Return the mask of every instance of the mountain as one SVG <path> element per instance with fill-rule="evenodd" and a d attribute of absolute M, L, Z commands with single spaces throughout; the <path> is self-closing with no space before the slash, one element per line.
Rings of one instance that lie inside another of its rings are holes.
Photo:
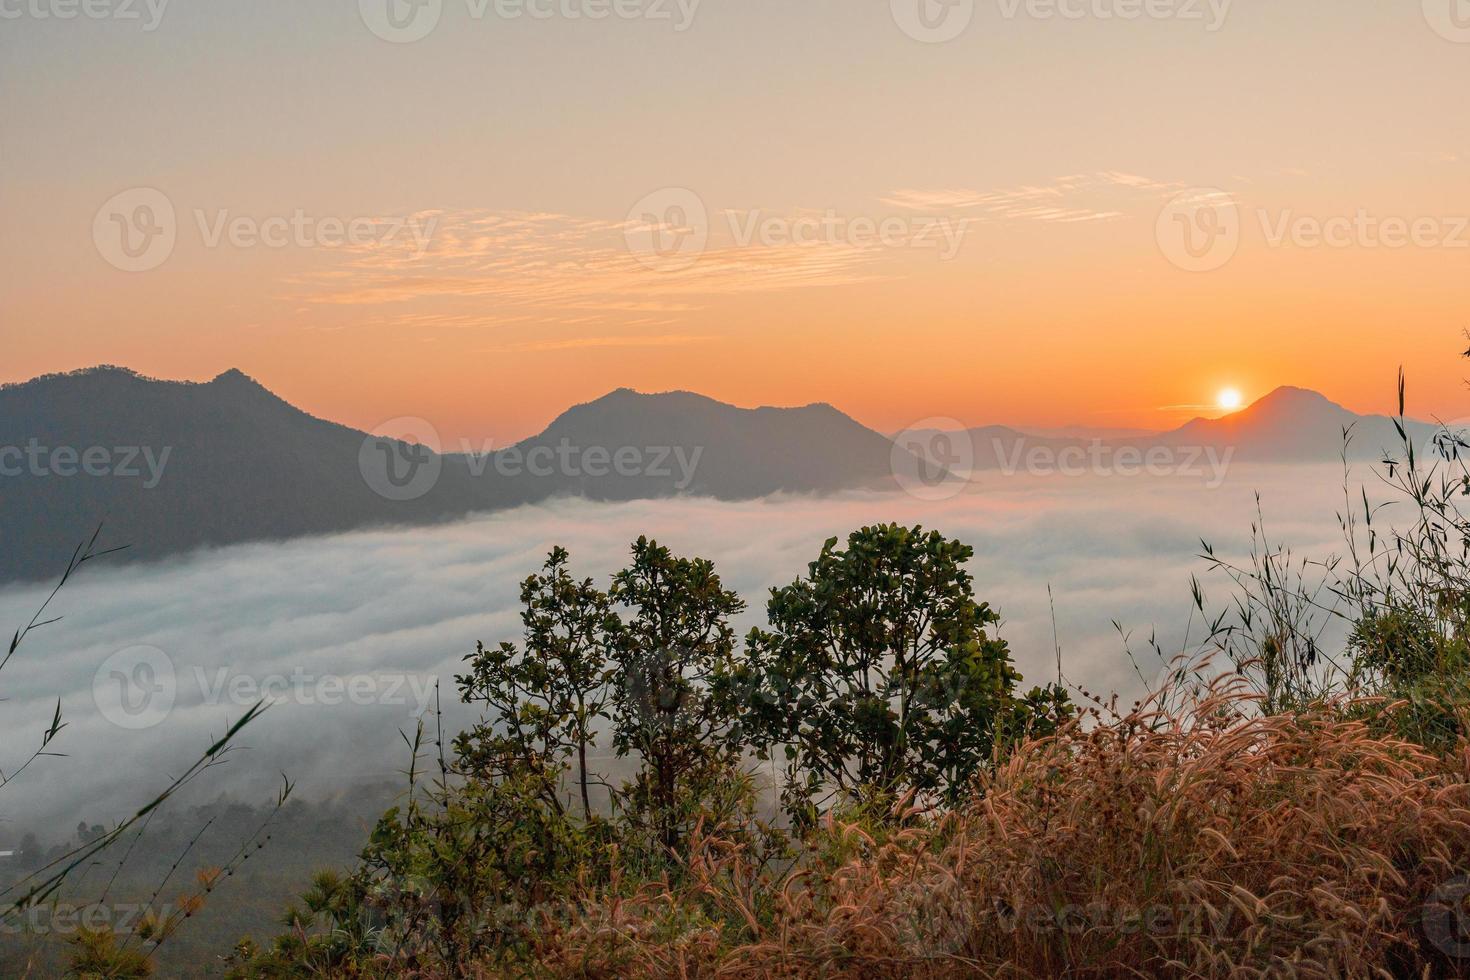
<path fill-rule="evenodd" d="M 491 455 L 438 454 L 400 442 L 374 440 L 361 431 L 313 417 L 285 402 L 237 370 L 204 383 L 151 380 L 121 368 L 103 367 L 0 387 L 0 581 L 49 577 L 60 571 L 75 545 L 105 521 L 104 545 L 128 544 L 128 556 L 149 559 L 194 548 L 401 524 L 423 524 L 570 494 L 600 500 L 630 500 L 684 493 L 743 500 L 776 492 L 817 493 L 868 485 L 891 485 L 891 441 L 829 406 L 742 409 L 686 392 L 646 395 L 624 389 L 566 411 L 540 435 Z"/>
<path fill-rule="evenodd" d="M 103 545 L 127 544 L 131 558 L 152 559 L 190 549 L 384 526 L 425 524 L 565 496 L 617 502 L 689 494 L 737 501 L 781 492 L 827 493 L 850 488 L 927 488 L 945 473 L 915 457 L 931 457 L 958 473 L 969 465 L 948 441 L 962 434 L 904 432 L 897 444 L 825 403 L 794 408 L 738 408 L 688 391 L 645 395 L 625 388 L 566 411 L 537 436 L 489 455 L 437 454 L 407 442 L 383 439 L 303 413 L 237 370 L 203 383 L 151 380 L 121 368 L 103 367 L 0 387 L 0 582 L 51 577 L 99 523 L 105 523 Z M 1241 461 L 1292 462 L 1336 459 L 1342 451 L 1342 431 L 1354 428 L 1354 459 L 1379 458 L 1399 442 L 1390 418 L 1356 415 L 1314 392 L 1283 387 L 1235 415 L 1194 421 L 1159 435 L 1096 439 L 1079 432 L 1037 435 L 998 425 L 969 430 L 977 470 L 1004 468 L 1039 448 L 1053 460 L 1077 447 L 1208 449 Z M 1410 422 L 1410 436 L 1426 447 L 1436 427 Z"/>
<path fill-rule="evenodd" d="M 1216 419 L 1199 418 L 1159 437 L 1158 442 L 1173 446 L 1235 447 L 1237 460 L 1278 461 L 1333 460 L 1341 457 L 1344 447 L 1344 432 L 1351 432 L 1347 455 L 1354 460 L 1382 459 L 1385 454 L 1401 454 L 1401 440 L 1391 418 L 1379 415 L 1358 415 L 1314 391 L 1293 387 L 1281 387 L 1239 412 Z M 1406 422 L 1406 432 L 1417 446 L 1424 447 L 1440 427 L 1411 420 Z"/>
<path fill-rule="evenodd" d="M 1194 450 L 1212 450 L 1216 458 L 1252 462 L 1320 462 L 1340 459 L 1344 451 L 1344 432 L 1352 433 L 1346 450 L 1349 460 L 1360 462 L 1383 459 L 1387 455 L 1402 455 L 1402 443 L 1392 419 L 1379 415 L 1359 415 L 1311 390 L 1283 386 L 1239 412 L 1215 419 L 1197 418 L 1173 430 L 1155 433 L 1127 432 L 1090 435 L 1083 429 L 1023 431 L 1006 426 L 988 426 L 965 430 L 973 448 L 974 470 L 1003 469 L 1025 459 L 1032 450 L 1045 450 L 1045 459 L 1054 459 L 1065 450 L 1104 448 L 1110 455 L 1126 448 L 1145 454 L 1156 448 L 1176 450 L 1175 459 L 1190 460 Z M 1435 434 L 1443 430 L 1439 426 L 1407 419 L 1404 430 L 1420 451 L 1431 450 Z"/>
<path fill-rule="evenodd" d="M 825 403 L 796 408 L 737 408 L 694 393 L 641 394 L 625 388 L 564 413 L 541 434 L 514 447 L 528 456 L 539 447 L 623 447 L 629 460 L 641 457 L 645 470 L 652 469 L 655 457 L 665 456 L 657 472 L 567 475 L 562 491 L 597 500 L 632 500 L 684 492 L 724 499 L 751 499 L 779 492 L 828 492 L 891 481 L 891 441 Z"/>

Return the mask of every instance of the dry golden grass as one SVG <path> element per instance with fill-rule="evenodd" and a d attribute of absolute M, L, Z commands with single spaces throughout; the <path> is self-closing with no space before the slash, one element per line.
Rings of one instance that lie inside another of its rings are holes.
<path fill-rule="evenodd" d="M 745 849 L 713 835 L 698 837 L 678 884 L 611 885 L 587 896 L 574 915 L 536 929 L 537 968 L 556 975 L 694 977 L 1061 976 L 1451 976 L 1470 969 L 1470 945 L 1462 948 L 1460 892 L 1445 886 L 1470 869 L 1470 746 L 1442 754 L 1376 734 L 1351 705 L 1340 703 L 1293 715 L 1262 717 L 1242 690 L 1223 682 L 1168 714 L 1152 701 L 1128 715 L 1024 744 L 984 781 L 969 808 L 938 816 L 908 811 L 895 821 L 829 821 L 798 870 L 773 876 L 757 868 Z"/>

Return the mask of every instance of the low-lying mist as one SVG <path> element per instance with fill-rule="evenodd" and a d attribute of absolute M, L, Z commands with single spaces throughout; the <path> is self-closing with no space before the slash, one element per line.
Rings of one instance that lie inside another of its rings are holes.
<path fill-rule="evenodd" d="M 446 735 L 472 720 L 455 696 L 454 675 L 478 641 L 520 640 L 518 585 L 557 543 L 571 550 L 574 574 L 593 576 L 601 586 L 624 565 L 630 541 L 645 533 L 681 554 L 707 557 L 750 604 L 739 630 L 764 621 L 765 590 L 801 574 L 827 538 L 879 521 L 924 524 L 973 545 L 976 594 L 1003 613 L 1003 630 L 1028 686 L 1056 678 L 1052 607 L 1067 680 L 1086 689 L 1135 695 L 1143 688 L 1112 622 L 1145 638 L 1156 627 L 1165 648 L 1179 643 L 1190 615 L 1189 575 L 1201 574 L 1207 595 L 1219 606 L 1228 598 L 1227 583 L 1197 560 L 1202 537 L 1227 556 L 1248 551 L 1259 491 L 1270 539 L 1317 556 L 1342 550 L 1335 513 L 1344 505 L 1340 466 L 1237 466 L 1219 488 L 1207 489 L 1198 478 L 981 476 L 969 493 L 941 502 L 868 494 L 731 503 L 689 498 L 613 505 L 564 500 L 430 528 L 379 531 L 224 549 L 152 566 L 88 565 L 62 592 L 52 610 L 65 618 L 33 634 L 0 677 L 0 764 L 9 773 L 34 751 L 60 697 L 65 729 L 51 745 L 66 758 L 42 758 L 26 770 L 0 804 L 0 850 L 11 831 L 68 828 L 120 818 L 145 802 L 261 696 L 274 704 L 241 735 L 230 762 L 207 773 L 196 792 L 258 801 L 270 795 L 285 771 L 308 799 L 399 774 L 409 760 L 399 729 L 410 732 L 426 708 L 431 726 L 433 681 L 442 681 Z M 0 627 L 11 631 L 27 622 L 50 588 L 26 587 L 0 591 Z M 1353 474 L 1354 485 L 1374 478 L 1365 470 Z"/>

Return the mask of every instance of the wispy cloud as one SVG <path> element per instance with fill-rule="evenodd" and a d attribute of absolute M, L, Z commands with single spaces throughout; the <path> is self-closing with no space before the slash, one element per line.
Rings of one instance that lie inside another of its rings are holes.
<path fill-rule="evenodd" d="M 712 341 L 719 339 L 711 336 L 667 334 L 669 335 L 578 337 L 552 340 L 515 343 L 481 349 L 483 353 L 512 353 L 557 351 L 577 349 L 616 348 L 646 348 L 673 347 Z"/>
<path fill-rule="evenodd" d="M 1117 171 L 1103 172 L 1062 176 L 1043 184 L 1030 184 L 988 191 L 957 189 L 930 190 L 914 189 L 899 190 L 883 199 L 885 204 L 912 211 L 979 212 L 995 220 L 1020 220 L 1050 223 L 1072 223 L 1115 220 L 1126 214 L 1115 206 L 1102 207 L 1105 198 L 1109 204 L 1121 198 L 1157 197 L 1180 191 L 1184 185 Z"/>
<path fill-rule="evenodd" d="M 685 268 L 657 268 L 640 262 L 626 246 L 629 223 L 548 213 L 441 211 L 415 215 L 416 220 L 437 222 L 430 246 L 422 252 L 409 242 L 367 246 L 344 252 L 336 265 L 292 280 L 296 301 L 316 306 L 358 307 L 407 326 L 474 327 L 532 318 L 546 326 L 597 323 L 668 323 L 699 308 L 711 297 L 751 292 L 844 284 L 871 278 L 875 250 L 837 242 L 737 246 L 716 241 Z"/>

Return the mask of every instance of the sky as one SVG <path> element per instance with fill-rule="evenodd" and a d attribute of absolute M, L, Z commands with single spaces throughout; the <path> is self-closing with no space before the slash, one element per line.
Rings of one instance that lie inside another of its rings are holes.
<path fill-rule="evenodd" d="M 237 367 L 309 412 L 366 429 L 402 415 L 429 419 L 446 439 L 509 441 L 536 432 L 566 407 L 621 387 L 694 390 L 739 405 L 831 403 L 884 432 L 937 416 L 965 423 L 1164 428 L 1211 410 L 1224 387 L 1255 398 L 1284 383 L 1314 388 L 1358 411 L 1391 411 L 1397 367 L 1408 371 L 1411 413 L 1449 419 L 1470 415 L 1464 384 L 1465 285 L 1470 275 L 1470 10 L 1464 0 L 492 0 L 195 0 L 0 0 L 0 339 L 0 383 L 108 362 L 160 377 L 202 380 Z"/>

